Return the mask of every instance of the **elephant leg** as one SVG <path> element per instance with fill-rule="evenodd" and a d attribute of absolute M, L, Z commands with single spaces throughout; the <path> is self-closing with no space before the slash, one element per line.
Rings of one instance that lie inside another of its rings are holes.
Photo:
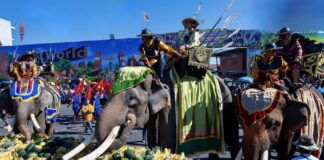
<path fill-rule="evenodd" d="M 224 132 L 224 138 L 227 145 L 229 146 L 230 152 L 232 159 L 236 159 L 235 158 L 238 153 L 240 149 L 239 136 L 238 120 L 237 118 L 233 107 L 232 104 L 224 104 L 223 111 Z"/>
<path fill-rule="evenodd" d="M 22 116 L 18 117 L 17 118 L 17 126 L 19 131 L 24 135 L 26 143 L 27 141 L 28 143 L 31 139 L 31 132 L 30 132 L 27 124 L 28 122 L 27 116 L 22 117 Z"/>
<path fill-rule="evenodd" d="M 53 137 L 54 131 L 55 123 L 49 123 L 51 124 L 47 124 L 46 127 L 45 133 L 50 137 Z"/>
<path fill-rule="evenodd" d="M 162 146 L 172 150 L 171 151 L 174 153 L 176 152 L 176 140 L 177 142 L 176 135 L 176 127 L 177 121 L 176 116 L 175 97 L 174 89 L 172 80 L 171 80 L 169 75 L 164 75 L 163 80 L 162 78 L 162 83 L 167 84 L 169 88 L 171 100 L 171 108 L 169 109 L 167 115 L 165 111 L 163 111 L 165 116 L 167 117 L 167 123 L 163 129 L 161 134 L 163 134 L 160 136 L 164 136 L 167 135 L 167 138 L 161 138 L 163 142 L 164 144 L 165 142 L 165 147 L 164 145 Z"/>
<path fill-rule="evenodd" d="M 136 119 L 135 115 L 131 114 L 128 114 L 127 117 L 127 122 L 124 124 L 122 129 L 121 130 L 120 136 L 114 140 L 114 141 L 109 148 L 109 150 L 116 150 L 120 148 L 121 147 L 126 144 L 128 136 L 134 127 L 136 123 Z"/>
<path fill-rule="evenodd" d="M 171 109 L 165 108 L 164 108 L 159 112 L 157 113 L 159 114 L 158 121 L 159 119 L 158 125 L 159 129 L 159 134 L 158 139 L 159 137 L 159 143 L 163 149 L 165 148 L 169 148 L 170 146 L 169 137 L 170 137 L 168 133 L 169 133 L 169 131 L 167 127 L 168 123 L 168 119 L 169 111 Z"/>
<path fill-rule="evenodd" d="M 147 139 L 149 148 L 153 148 L 159 145 L 159 128 L 158 123 L 159 115 L 158 113 L 156 114 L 151 115 L 147 125 Z"/>
<path fill-rule="evenodd" d="M 39 131 L 38 132 L 34 126 L 34 130 L 35 134 L 36 132 L 40 134 L 45 134 L 46 126 L 46 121 L 45 116 L 43 111 L 42 113 L 38 114 L 36 118 L 37 122 L 38 122 L 40 127 L 41 127 L 41 130 Z"/>
<path fill-rule="evenodd" d="M 18 127 L 18 123 L 15 123 L 13 128 L 13 132 L 16 134 L 19 134 L 20 132 L 19 128 Z"/>

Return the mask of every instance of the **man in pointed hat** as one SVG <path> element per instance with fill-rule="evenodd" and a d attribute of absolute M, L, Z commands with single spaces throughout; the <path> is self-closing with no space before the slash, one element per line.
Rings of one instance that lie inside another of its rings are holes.
<path fill-rule="evenodd" d="M 13 64 L 13 68 L 12 72 L 15 77 L 17 81 L 25 80 L 29 80 L 33 81 L 38 75 L 38 72 L 36 62 L 35 63 L 37 56 L 32 50 L 24 53 L 23 55 L 18 58 L 18 62 Z"/>
<path fill-rule="evenodd" d="M 103 79 L 101 79 L 96 85 L 94 88 L 95 92 L 96 92 L 94 96 L 93 104 L 94 108 L 94 114 L 95 118 L 98 118 L 101 112 L 100 105 L 100 100 L 102 93 L 104 89 L 103 87 L 104 83 Z"/>
<path fill-rule="evenodd" d="M 265 45 L 263 52 L 265 53 L 261 56 L 257 56 L 256 55 L 254 64 L 252 68 L 252 71 L 253 85 L 257 88 L 264 90 L 269 87 L 276 88 L 281 90 L 285 90 L 279 80 L 280 79 L 284 78 L 288 67 L 287 61 L 286 63 L 283 59 L 283 58 L 277 55 L 277 51 L 282 48 L 277 46 L 275 43 L 272 43 Z"/>
<path fill-rule="evenodd" d="M 93 105 L 90 103 L 90 99 L 92 98 L 91 88 L 90 85 L 89 85 L 86 92 L 85 96 L 85 100 L 86 100 L 85 104 L 82 108 L 83 118 L 84 116 L 85 128 L 85 132 L 87 132 L 88 128 L 92 134 L 93 132 L 92 125 L 94 109 Z"/>
<path fill-rule="evenodd" d="M 139 47 L 139 51 L 141 52 L 141 61 L 143 61 L 145 65 L 146 66 L 151 68 L 155 71 L 156 75 L 160 78 L 162 77 L 161 60 L 161 54 L 160 52 L 162 51 L 168 54 L 173 55 L 180 56 L 176 51 L 162 41 L 155 38 L 153 33 L 152 33 L 150 29 L 146 28 L 142 30 L 142 32 L 138 36 L 142 38 L 143 42 Z"/>

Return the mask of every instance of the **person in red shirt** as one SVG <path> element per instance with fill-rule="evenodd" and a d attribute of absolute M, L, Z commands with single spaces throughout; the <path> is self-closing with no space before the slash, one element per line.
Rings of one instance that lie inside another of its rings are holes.
<path fill-rule="evenodd" d="M 277 34 L 279 37 L 277 42 L 276 43 L 277 46 L 282 48 L 279 53 L 284 59 L 288 63 L 289 69 L 288 67 L 287 75 L 290 79 L 294 85 L 294 88 L 300 87 L 300 84 L 298 84 L 298 80 L 302 63 L 302 58 L 303 52 L 302 47 L 299 41 L 298 37 L 293 37 L 292 35 L 292 31 L 287 27 L 283 27 Z"/>

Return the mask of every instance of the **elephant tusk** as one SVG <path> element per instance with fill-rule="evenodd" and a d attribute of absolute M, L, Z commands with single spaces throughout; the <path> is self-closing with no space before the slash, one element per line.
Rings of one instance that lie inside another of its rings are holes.
<path fill-rule="evenodd" d="M 91 160 L 95 159 L 105 152 L 108 149 L 115 139 L 119 131 L 120 127 L 121 126 L 115 126 L 111 131 L 110 133 L 102 144 L 95 150 L 89 154 L 79 159 L 80 160 Z"/>
<path fill-rule="evenodd" d="M 80 144 L 72 150 L 64 155 L 62 158 L 62 160 L 68 160 L 75 156 L 75 155 L 79 153 L 85 148 L 94 140 L 95 136 L 95 134 L 93 133 L 88 137 Z"/>
<path fill-rule="evenodd" d="M 242 147 L 241 147 L 235 159 L 235 160 L 239 160 L 243 159 L 243 152 Z"/>
<path fill-rule="evenodd" d="M 127 120 L 126 123 L 126 125 L 128 125 L 132 123 L 132 121 L 131 120 Z"/>
<path fill-rule="evenodd" d="M 41 128 L 38 123 L 36 119 L 34 114 L 32 114 L 34 113 L 30 114 L 30 118 L 31 118 L 33 124 L 37 131 L 40 131 L 41 129 Z"/>
<path fill-rule="evenodd" d="M 269 154 L 268 150 L 266 150 L 262 153 L 261 157 L 261 160 L 268 160 L 269 158 L 268 157 L 269 155 L 268 152 Z"/>

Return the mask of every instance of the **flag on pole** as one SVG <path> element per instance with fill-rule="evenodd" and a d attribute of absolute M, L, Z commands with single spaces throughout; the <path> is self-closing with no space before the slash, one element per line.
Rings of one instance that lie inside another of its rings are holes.
<path fill-rule="evenodd" d="M 147 12 L 145 10 L 143 13 L 144 18 L 144 22 L 148 23 L 149 21 L 149 17 Z"/>
<path fill-rule="evenodd" d="M 20 36 L 20 40 L 22 41 L 23 40 L 24 32 L 24 25 L 22 21 L 19 26 L 19 30 L 20 34 L 19 32 Z"/>
<path fill-rule="evenodd" d="M 199 12 L 200 12 L 201 8 L 201 3 L 199 3 L 197 7 L 197 11 L 196 9 L 194 16 L 192 17 L 195 19 Z"/>

